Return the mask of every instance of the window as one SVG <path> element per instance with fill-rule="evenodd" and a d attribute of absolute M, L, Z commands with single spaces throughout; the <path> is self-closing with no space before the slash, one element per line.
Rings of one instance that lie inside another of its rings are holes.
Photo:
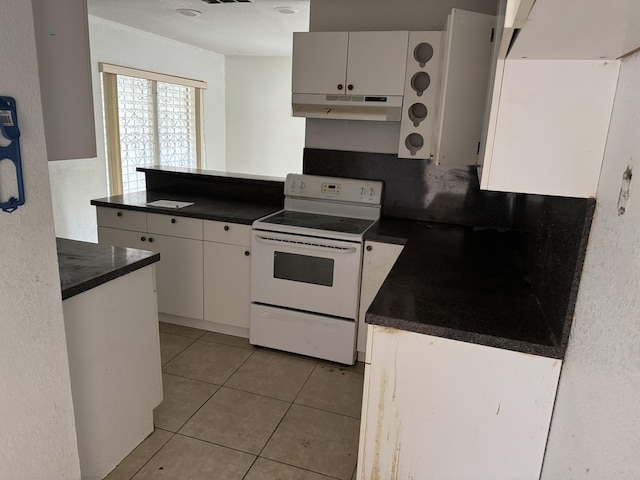
<path fill-rule="evenodd" d="M 103 73 L 103 90 L 109 190 L 111 195 L 133 192 L 144 189 L 144 174 L 136 171 L 136 167 L 154 165 L 172 167 L 200 168 L 202 155 L 201 93 L 207 84 L 203 82 L 101 63 L 100 68 Z"/>

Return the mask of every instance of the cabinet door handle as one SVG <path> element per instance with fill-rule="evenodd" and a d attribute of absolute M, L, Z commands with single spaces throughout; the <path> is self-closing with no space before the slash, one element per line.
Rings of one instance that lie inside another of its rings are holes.
<path fill-rule="evenodd" d="M 171 221 L 172 224 L 175 224 L 177 220 L 174 218 L 172 218 Z"/>
<path fill-rule="evenodd" d="M 225 231 L 229 231 L 230 227 L 227 225 L 225 225 L 224 228 Z"/>
<path fill-rule="evenodd" d="M 244 253 L 245 256 L 249 256 L 250 255 L 250 251 L 246 250 Z"/>
<path fill-rule="evenodd" d="M 351 84 L 350 83 L 347 87 L 348 90 L 350 91 L 354 89 L 354 86 Z"/>
<path fill-rule="evenodd" d="M 367 245 L 366 248 L 367 251 L 372 251 L 372 247 L 371 245 Z"/>
<path fill-rule="evenodd" d="M 140 239 L 140 240 L 144 242 L 145 240 L 146 242 L 146 238 L 145 236 L 141 236 Z"/>
<path fill-rule="evenodd" d="M 343 90 L 343 88 L 344 88 L 342 84 L 338 84 L 337 87 L 338 90 Z"/>
<path fill-rule="evenodd" d="M 151 237 L 149 237 L 148 241 L 151 243 L 155 240 Z"/>
<path fill-rule="evenodd" d="M 118 211 L 117 214 L 118 217 L 122 217 L 123 213 L 120 211 Z"/>

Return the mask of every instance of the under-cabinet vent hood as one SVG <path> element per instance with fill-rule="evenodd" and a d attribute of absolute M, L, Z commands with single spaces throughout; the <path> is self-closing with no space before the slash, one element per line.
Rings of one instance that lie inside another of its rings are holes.
<path fill-rule="evenodd" d="M 379 121 L 400 121 L 401 117 L 403 96 L 338 95 L 312 94 L 294 94 L 292 96 L 292 103 L 293 115 L 298 117 Z"/>

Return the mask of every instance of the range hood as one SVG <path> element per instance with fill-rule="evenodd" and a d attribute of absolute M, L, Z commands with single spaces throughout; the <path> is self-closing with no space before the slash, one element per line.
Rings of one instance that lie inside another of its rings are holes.
<path fill-rule="evenodd" d="M 293 93 L 292 101 L 293 116 L 299 117 L 356 120 L 383 121 L 401 121 L 403 96 L 338 95 L 312 94 L 297 94 Z"/>

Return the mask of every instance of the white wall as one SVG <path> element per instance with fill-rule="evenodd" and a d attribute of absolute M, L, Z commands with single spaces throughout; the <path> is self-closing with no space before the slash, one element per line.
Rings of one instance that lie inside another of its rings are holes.
<path fill-rule="evenodd" d="M 95 217 L 95 208 L 90 205 L 90 200 L 106 196 L 106 172 L 102 96 L 98 63 L 103 62 L 207 81 L 209 87 L 204 94 L 204 106 L 205 168 L 216 170 L 225 170 L 225 113 L 224 56 L 213 52 L 191 46 L 90 15 L 89 25 L 98 158 L 52 162 L 49 165 L 53 197 L 56 234 L 63 237 L 91 241 L 97 241 Z"/>
<path fill-rule="evenodd" d="M 226 171 L 262 175 L 283 176 L 291 172 L 298 173 L 302 172 L 302 159 L 305 131 L 305 119 L 291 116 L 291 57 L 226 56 Z"/>
<path fill-rule="evenodd" d="M 447 16 L 453 7 L 482 13 L 495 14 L 498 0 L 441 0 L 437 1 L 411 0 L 378 1 L 364 0 L 311 0 L 310 9 L 310 31 L 383 31 L 388 30 L 439 31 L 444 28 Z M 305 146 L 311 148 L 336 149 L 342 150 L 397 154 L 400 131 L 399 122 L 366 122 L 362 121 L 307 119 Z"/>
<path fill-rule="evenodd" d="M 0 20 L 0 64 L 9 68 L 0 69 L 0 94 L 16 97 L 21 134 L 21 145 L 24 170 L 26 204 L 13 213 L 0 213 L 0 479 L 79 479 L 80 475 L 70 383 L 53 221 L 38 76 L 31 2 L 15 0 L 3 3 Z M 6 192 L 11 187 L 0 179 L 0 189 Z"/>
<path fill-rule="evenodd" d="M 563 368 L 542 475 L 542 480 L 603 479 L 636 479 L 640 477 L 640 188 L 640 138 L 636 132 L 640 121 L 640 53 L 623 61 L 597 194 L 596 212 L 592 226 L 569 345 Z M 629 165 L 634 171 L 629 204 L 624 215 L 618 215 L 617 206 L 623 173 Z"/>

